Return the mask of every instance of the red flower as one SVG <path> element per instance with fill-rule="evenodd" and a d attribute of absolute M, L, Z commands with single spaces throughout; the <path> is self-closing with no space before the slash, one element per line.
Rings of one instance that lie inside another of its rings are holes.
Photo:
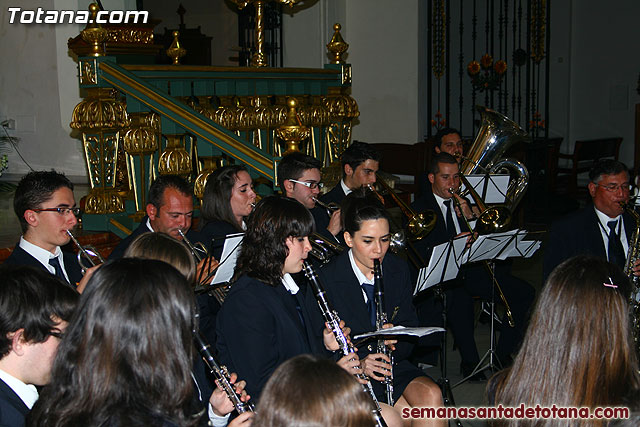
<path fill-rule="evenodd" d="M 505 73 L 507 69 L 507 65 L 505 61 L 504 60 L 500 60 L 496 62 L 494 66 L 494 71 L 499 75 L 501 75 Z"/>
<path fill-rule="evenodd" d="M 491 68 L 492 64 L 493 64 L 493 60 L 492 56 L 487 53 L 481 58 L 481 63 L 482 67 L 486 69 Z"/>
<path fill-rule="evenodd" d="M 467 72 L 468 70 L 469 75 L 473 76 L 477 75 L 480 71 L 480 64 L 476 61 L 474 60 L 469 63 L 467 67 Z"/>

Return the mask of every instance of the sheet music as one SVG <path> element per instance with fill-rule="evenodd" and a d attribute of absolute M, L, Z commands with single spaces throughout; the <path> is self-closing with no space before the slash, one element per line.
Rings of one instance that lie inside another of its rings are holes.
<path fill-rule="evenodd" d="M 514 234 L 521 230 L 517 229 L 505 232 L 479 236 L 473 243 L 470 249 L 466 252 L 468 256 L 463 257 L 462 263 L 471 262 L 487 259 L 494 259 L 501 254 L 504 248 L 504 245 L 507 244 Z"/>
<path fill-rule="evenodd" d="M 216 273 L 211 283 L 213 285 L 230 281 L 233 275 L 239 251 L 244 235 L 231 237 L 226 238 L 222 252 L 220 264 Z"/>
<path fill-rule="evenodd" d="M 353 340 L 360 340 L 366 338 L 380 336 L 410 336 L 423 337 L 438 332 L 445 332 L 446 330 L 440 327 L 414 327 L 394 326 L 394 327 L 378 330 L 354 336 Z"/>
<path fill-rule="evenodd" d="M 431 257 L 427 267 L 420 269 L 414 295 L 421 291 L 445 281 L 454 279 L 457 275 L 459 270 L 459 260 L 463 252 L 466 245 L 467 236 L 463 236 L 436 246 L 432 249 Z"/>
<path fill-rule="evenodd" d="M 508 186 L 511 177 L 507 174 L 493 174 L 489 175 L 481 174 L 473 174 L 471 175 L 465 175 L 465 177 L 470 184 L 485 202 L 489 204 L 500 203 L 504 203 Z M 466 189 L 464 185 L 462 189 Z"/>

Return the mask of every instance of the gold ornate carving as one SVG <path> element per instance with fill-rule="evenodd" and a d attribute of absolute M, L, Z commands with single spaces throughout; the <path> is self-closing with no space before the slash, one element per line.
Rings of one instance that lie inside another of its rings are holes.
<path fill-rule="evenodd" d="M 531 2 L 531 18 L 530 22 L 531 36 L 531 57 L 536 63 L 540 63 L 545 57 L 545 47 L 547 19 L 546 16 L 547 9 L 546 4 L 546 0 L 535 0 Z"/>
<path fill-rule="evenodd" d="M 92 45 L 91 51 L 88 56 L 94 56 L 96 57 L 104 55 L 104 43 L 107 38 L 107 31 L 98 23 L 96 17 L 100 7 L 95 3 L 91 3 L 89 7 L 90 16 L 89 18 L 89 22 L 85 28 L 81 33 L 81 36 L 84 41 Z"/>
<path fill-rule="evenodd" d="M 348 49 L 349 45 L 345 42 L 340 33 L 341 27 L 339 23 L 333 25 L 334 33 L 330 41 L 326 46 L 330 57 L 330 63 L 335 64 L 343 64 L 344 62 L 342 57 Z"/>
<path fill-rule="evenodd" d="M 194 183 L 194 194 L 198 199 L 202 200 L 204 193 L 204 189 L 206 185 L 207 180 L 211 173 L 222 166 L 222 156 L 204 156 L 199 158 L 199 161 L 201 165 L 201 171 L 197 177 Z"/>
<path fill-rule="evenodd" d="M 129 120 L 126 111 L 126 106 L 124 102 L 116 98 L 117 92 L 115 89 L 107 88 L 89 88 L 87 91 L 87 98 L 79 103 L 74 109 L 70 126 L 73 129 L 77 129 L 84 132 L 99 129 L 119 129 L 129 126 Z"/>
<path fill-rule="evenodd" d="M 181 45 L 178 38 L 179 36 L 179 31 L 173 31 L 173 36 L 174 38 L 172 43 L 169 48 L 166 52 L 167 54 L 172 60 L 173 65 L 179 65 L 179 59 L 186 55 L 187 51 Z"/>
<path fill-rule="evenodd" d="M 159 146 L 160 124 L 160 116 L 154 112 L 142 112 L 140 113 L 130 113 L 129 116 L 131 125 L 125 132 L 123 140 L 123 147 L 128 156 L 128 170 L 129 174 L 128 179 L 132 186 L 138 216 L 143 213 L 146 203 L 146 196 L 145 191 L 147 184 L 155 174 L 155 170 L 153 164 L 153 154 L 157 151 Z M 148 162 L 148 168 L 145 156 L 151 156 Z"/>
<path fill-rule="evenodd" d="M 271 0 L 231 0 L 237 5 L 239 9 L 242 9 L 252 2 L 256 10 L 255 27 L 255 43 L 256 51 L 252 57 L 251 65 L 255 67 L 265 67 L 269 65 L 264 54 L 264 43 L 265 39 L 264 30 L 264 7 L 265 3 Z M 298 0 L 272 0 L 279 3 L 292 7 Z"/>
<path fill-rule="evenodd" d="M 123 186 L 128 192 L 128 185 L 122 174 L 122 167 L 127 165 L 118 166 L 121 160 L 120 131 L 129 125 L 129 120 L 124 102 L 117 98 L 117 93 L 114 89 L 98 88 L 89 88 L 87 92 L 87 98 L 80 102 L 74 109 L 70 127 L 81 131 L 83 135 L 83 146 L 90 183 L 92 190 L 87 205 L 87 213 L 99 214 L 120 212 L 124 211 L 124 203 L 117 189 Z"/>
<path fill-rule="evenodd" d="M 97 61 L 94 59 L 87 60 L 79 60 L 80 76 L 80 85 L 96 84 L 98 83 L 97 74 Z"/>
<path fill-rule="evenodd" d="M 329 88 L 329 94 L 323 98 L 323 105 L 329 112 L 333 119 L 354 118 L 359 116 L 359 111 L 357 103 L 350 95 L 342 92 L 341 88 Z"/>
<path fill-rule="evenodd" d="M 352 70 L 351 65 L 347 64 L 342 66 L 342 70 L 341 79 L 343 85 L 350 85 L 352 81 Z"/>
<path fill-rule="evenodd" d="M 300 142 L 307 139 L 310 135 L 310 131 L 308 127 L 302 125 L 296 111 L 298 104 L 297 98 L 291 97 L 287 101 L 288 110 L 286 123 L 276 130 L 276 135 L 281 139 L 285 141 L 286 149 L 283 155 L 293 152 L 300 151 L 299 146 Z"/>
<path fill-rule="evenodd" d="M 153 30 L 152 28 L 147 29 L 135 28 L 107 28 L 107 36 L 106 41 L 112 43 L 122 43 L 145 44 L 153 44 L 154 39 Z"/>
<path fill-rule="evenodd" d="M 182 175 L 189 175 L 191 172 L 191 161 L 189 153 L 185 150 L 184 134 L 178 134 L 174 135 L 165 135 L 167 139 L 167 145 L 160 156 L 158 172 L 163 175 L 169 174 Z"/>
<path fill-rule="evenodd" d="M 90 214 L 96 214 L 115 213 L 124 212 L 124 203 L 122 198 L 118 192 L 114 190 L 96 189 L 92 189 L 89 195 L 87 196 L 85 204 L 85 213 Z"/>

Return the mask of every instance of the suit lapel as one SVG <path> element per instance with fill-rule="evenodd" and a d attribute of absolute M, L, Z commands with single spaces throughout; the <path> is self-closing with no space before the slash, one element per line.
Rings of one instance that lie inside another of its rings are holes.
<path fill-rule="evenodd" d="M 337 270 L 345 273 L 339 283 L 340 291 L 344 293 L 344 301 L 353 301 L 354 303 L 350 310 L 355 321 L 353 325 L 348 325 L 356 331 L 368 331 L 372 329 L 371 327 L 369 313 L 366 302 L 365 304 L 362 288 L 352 268 L 348 254 L 337 261 L 340 263 Z"/>
<path fill-rule="evenodd" d="M 306 331 L 300 319 L 298 311 L 295 305 L 295 300 L 296 296 L 289 293 L 283 285 L 279 285 L 279 286 L 275 288 L 276 292 L 279 296 L 283 304 L 285 311 L 286 315 L 290 318 L 291 322 L 295 325 L 297 330 L 301 336 L 307 343 L 309 346 L 309 339 L 307 335 Z M 303 312 L 303 316 L 305 315 L 304 310 L 304 305 L 301 305 Z"/>
<path fill-rule="evenodd" d="M 24 416 L 28 415 L 29 409 L 22 400 L 4 381 L 0 380 L 0 395 L 4 396 L 4 400 L 8 402 L 18 411 Z"/>

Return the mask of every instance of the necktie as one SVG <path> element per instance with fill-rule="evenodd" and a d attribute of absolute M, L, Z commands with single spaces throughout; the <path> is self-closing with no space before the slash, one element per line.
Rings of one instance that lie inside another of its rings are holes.
<path fill-rule="evenodd" d="M 453 221 L 451 205 L 452 200 L 450 198 L 449 200 L 445 200 L 444 203 L 446 206 L 446 216 L 445 220 L 447 233 L 449 237 L 453 237 L 456 235 L 456 231 L 455 226 L 453 223 Z"/>
<path fill-rule="evenodd" d="M 66 278 L 64 274 L 58 258 L 59 257 L 49 258 L 49 265 L 53 266 L 55 270 L 55 275 L 64 281 L 64 282 L 69 283 Z"/>
<path fill-rule="evenodd" d="M 302 310 L 302 308 L 296 294 L 290 294 L 294 302 L 294 304 L 298 313 L 299 318 L 303 327 L 304 330 L 305 328 L 305 322 Z"/>
<path fill-rule="evenodd" d="M 625 256 L 624 250 L 619 237 L 615 230 L 617 225 L 617 220 L 609 221 L 607 224 L 610 230 L 608 237 L 608 257 L 610 262 L 624 268 L 625 262 L 626 257 Z"/>
<path fill-rule="evenodd" d="M 362 283 L 362 288 L 367 296 L 367 306 L 372 327 L 375 327 L 376 323 L 376 311 L 374 297 L 374 285 L 366 283 Z"/>

